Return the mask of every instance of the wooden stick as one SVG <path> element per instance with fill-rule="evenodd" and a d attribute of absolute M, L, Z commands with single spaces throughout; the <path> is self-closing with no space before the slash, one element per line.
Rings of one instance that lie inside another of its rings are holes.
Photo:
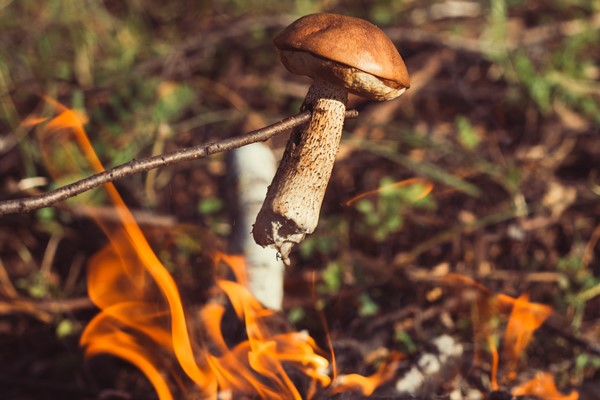
<path fill-rule="evenodd" d="M 0 216 L 10 214 L 28 212 L 49 206 L 87 191 L 109 182 L 128 176 L 158 168 L 173 165 L 180 162 L 192 160 L 227 151 L 257 142 L 265 141 L 274 136 L 290 129 L 307 123 L 311 117 L 311 111 L 305 111 L 263 128 L 248 133 L 244 135 L 210 143 L 191 147 L 164 154 L 132 161 L 112 168 L 49 192 L 35 196 L 5 201 L 0 202 Z M 359 113 L 355 110 L 348 110 L 345 118 L 356 118 Z"/>

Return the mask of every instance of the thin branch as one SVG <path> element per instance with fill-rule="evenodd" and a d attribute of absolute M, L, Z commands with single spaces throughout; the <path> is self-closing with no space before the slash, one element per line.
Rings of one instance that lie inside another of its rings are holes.
<path fill-rule="evenodd" d="M 214 26 L 209 31 L 205 31 L 191 37 L 179 45 L 171 49 L 168 54 L 155 57 L 144 62 L 135 68 L 136 74 L 143 74 L 158 73 L 162 75 L 167 71 L 167 76 L 172 75 L 174 64 L 177 64 L 178 59 L 185 58 L 185 62 L 186 68 L 192 68 L 201 64 L 200 62 L 204 63 L 205 59 L 202 55 L 202 50 L 221 44 L 227 40 L 246 35 L 258 27 L 265 30 L 273 28 L 281 29 L 291 23 L 295 18 L 291 15 L 280 15 L 270 16 L 257 16 L 241 19 L 223 21 L 223 25 L 219 28 Z M 158 72 L 161 68 L 164 71 Z"/>
<path fill-rule="evenodd" d="M 600 29 L 600 13 L 596 13 L 587 18 L 574 19 L 523 30 L 511 40 L 507 40 L 505 44 L 507 50 L 513 50 L 540 45 L 552 39 L 575 36 L 586 31 L 591 31 Z M 477 54 L 485 53 L 490 50 L 486 45 L 485 41 L 480 38 L 470 38 L 458 36 L 451 36 L 445 33 L 436 33 L 427 31 L 413 27 L 408 28 L 400 27 L 390 27 L 385 30 L 386 34 L 395 42 L 403 43 L 410 42 L 421 44 L 431 44 L 446 47 L 456 51 Z"/>
<path fill-rule="evenodd" d="M 307 123 L 311 116 L 311 111 L 305 111 L 277 122 L 271 125 L 248 133 L 244 135 L 230 138 L 223 140 L 182 149 L 176 151 L 155 156 L 131 161 L 46 193 L 29 197 L 4 201 L 0 201 L 0 216 L 4 215 L 27 212 L 50 206 L 58 202 L 72 197 L 97 187 L 103 184 L 128 176 L 158 168 L 173 165 L 181 162 L 188 161 L 227 151 L 257 142 L 265 141 L 274 136 L 297 126 Z M 346 118 L 356 118 L 359 113 L 355 110 L 346 110 Z"/>

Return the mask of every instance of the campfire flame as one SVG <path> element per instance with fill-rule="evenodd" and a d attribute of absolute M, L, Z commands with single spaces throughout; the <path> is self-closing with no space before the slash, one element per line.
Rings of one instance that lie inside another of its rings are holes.
<path fill-rule="evenodd" d="M 556 387 L 554 381 L 554 377 L 549 372 L 540 372 L 532 379 L 512 389 L 511 394 L 514 396 L 532 396 L 547 400 L 578 400 L 579 396 L 578 392 L 574 391 L 567 395 L 562 394 Z"/>
<path fill-rule="evenodd" d="M 147 377 L 161 400 L 174 399 L 174 385 L 188 397 L 216 399 L 219 393 L 257 396 L 264 399 L 311 399 L 321 390 L 327 390 L 332 394 L 356 389 L 368 396 L 382 383 L 390 379 L 396 369 L 398 358 L 394 358 L 383 364 L 377 372 L 368 377 L 355 374 L 329 377 L 330 363 L 311 337 L 305 332 L 272 333 L 268 322 L 275 316 L 275 312 L 264 308 L 245 287 L 244 258 L 216 252 L 212 257 L 216 265 L 224 262 L 236 277 L 237 282 L 220 279 L 215 284 L 227 298 L 237 317 L 245 326 L 247 339 L 233 346 L 228 345 L 222 326 L 227 307 L 222 302 L 212 301 L 195 313 L 184 307 L 175 281 L 157 257 L 114 186 L 108 183 L 104 187 L 121 222 L 111 225 L 98 218 L 97 222 L 110 241 L 91 258 L 87 275 L 89 297 L 102 310 L 87 326 L 80 341 L 88 358 L 98 354 L 110 354 L 130 362 Z M 491 388 L 498 390 L 499 359 L 503 360 L 508 382 L 515 380 L 520 358 L 535 332 L 552 313 L 550 306 L 530 302 L 526 294 L 516 298 L 501 294 L 494 294 L 484 286 L 465 276 L 449 275 L 446 281 L 471 287 L 477 294 L 473 316 L 477 342 L 486 343 L 492 355 Z M 58 113 L 53 119 L 32 117 L 23 123 L 29 126 L 40 125 L 41 153 L 51 174 L 56 178 L 82 172 L 82 161 L 95 172 L 103 171 L 102 164 L 96 155 L 84 129 L 85 116 L 50 99 L 45 99 Z M 559 392 L 550 373 L 538 373 L 533 379 L 512 388 L 511 393 L 516 396 L 530 396 L 550 400 L 577 400 L 579 395 L 575 390 L 566 396 Z M 510 312 L 500 357 L 497 348 L 492 320 L 500 314 Z M 63 155 L 67 161 L 60 164 L 52 161 L 57 148 L 64 152 L 73 143 L 77 144 Z M 303 390 L 297 389 L 292 376 L 299 375 L 309 382 Z M 200 320 L 201 330 L 189 325 L 192 320 Z M 369 192 L 350 200 L 350 203 L 374 193 Z M 432 189 L 426 185 L 424 194 Z"/>
<path fill-rule="evenodd" d="M 503 346 L 506 351 L 505 355 L 509 371 L 509 377 L 512 381 L 516 378 L 516 372 L 518 368 L 519 359 L 532 339 L 533 334 L 553 312 L 552 308 L 546 305 L 529 302 L 529 298 L 528 294 L 523 294 L 516 299 L 513 299 L 507 296 L 512 305 L 512 310 L 506 327 Z"/>
<path fill-rule="evenodd" d="M 328 373 L 330 364 L 312 338 L 305 332 L 272 333 L 267 323 L 276 313 L 264 308 L 243 285 L 245 278 L 242 258 L 221 253 L 213 254 L 214 263 L 226 263 L 239 281 L 217 280 L 216 285 L 227 298 L 239 320 L 245 323 L 247 339 L 231 347 L 226 342 L 222 325 L 227 306 L 216 301 L 211 302 L 195 313 L 184 307 L 175 281 L 153 251 L 133 216 L 112 184 L 105 184 L 105 189 L 119 216 L 120 223 L 111 225 L 96 217 L 97 222 L 109 239 L 108 244 L 91 258 L 88 268 L 88 292 L 91 299 L 102 311 L 86 326 L 80 341 L 87 357 L 105 353 L 124 359 L 139 369 L 149 380 L 161 400 L 174 399 L 173 383 L 189 397 L 191 392 L 197 398 L 216 399 L 219 393 L 255 395 L 264 399 L 311 399 L 320 388 L 332 391 L 359 390 L 365 395 L 370 395 L 378 385 L 391 377 L 395 363 L 387 363 L 371 377 L 352 375 L 331 378 Z M 42 154 L 55 178 L 61 176 L 84 155 L 87 164 L 97 173 L 104 169 L 94 150 L 84 129 L 85 118 L 80 114 L 50 99 L 46 99 L 59 114 L 52 119 L 32 118 L 30 124 L 47 122 L 39 129 Z M 71 162 L 60 166 L 52 162 L 54 150 L 74 141 L 80 154 L 69 154 Z M 309 380 L 308 388 L 301 393 L 290 376 L 291 370 Z M 193 320 L 200 320 L 200 332 L 188 323 Z M 193 384 L 183 382 L 181 375 L 186 376 Z"/>
<path fill-rule="evenodd" d="M 403 187 L 414 185 L 421 185 L 422 187 L 421 192 L 416 196 L 415 201 L 423 199 L 429 195 L 433 191 L 434 186 L 431 182 L 422 178 L 417 177 L 395 182 L 373 190 L 361 193 L 349 199 L 344 202 L 344 206 L 348 206 L 352 205 L 361 200 L 378 194 L 384 192 L 398 188 Z"/>
<path fill-rule="evenodd" d="M 553 309 L 549 306 L 542 304 L 530 302 L 528 294 L 523 294 L 516 298 L 503 294 L 493 294 L 488 288 L 468 277 L 457 274 L 450 274 L 445 277 L 446 283 L 452 286 L 463 285 L 474 289 L 476 298 L 473 318 L 476 341 L 486 343 L 491 354 L 490 386 L 492 390 L 499 390 L 498 375 L 500 358 L 504 361 L 503 370 L 507 371 L 507 380 L 510 382 L 516 380 L 519 361 L 532 338 L 534 333 L 552 313 Z M 578 400 L 578 393 L 574 390 L 568 395 L 562 395 L 556 388 L 553 375 L 547 372 L 537 374 L 534 378 L 515 387 L 510 391 L 513 396 L 532 396 L 544 400 Z M 495 328 L 492 321 L 502 313 L 507 314 L 510 312 L 505 331 L 501 357 L 499 353 L 495 338 Z"/>

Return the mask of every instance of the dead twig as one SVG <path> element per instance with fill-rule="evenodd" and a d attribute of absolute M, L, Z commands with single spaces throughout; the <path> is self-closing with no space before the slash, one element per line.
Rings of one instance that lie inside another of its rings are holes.
<path fill-rule="evenodd" d="M 55 315 L 65 313 L 71 313 L 83 310 L 92 309 L 94 305 L 89 298 L 78 298 L 58 300 L 44 300 L 36 301 L 23 298 L 8 299 L 7 301 L 0 301 L 0 316 L 23 314 L 31 316 L 45 323 L 52 323 L 55 319 Z"/>
<path fill-rule="evenodd" d="M 600 29 L 600 13 L 596 13 L 587 18 L 569 20 L 558 23 L 553 23 L 525 30 L 516 38 L 505 43 L 506 49 L 511 51 L 521 48 L 528 47 L 539 46 L 548 41 L 556 38 L 571 37 L 589 31 Z M 490 49 L 481 38 L 470 38 L 458 36 L 450 36 L 444 33 L 431 32 L 414 28 L 393 27 L 385 30 L 386 34 L 395 42 L 411 42 L 419 44 L 430 44 L 449 48 L 455 51 L 480 55 L 485 53 Z"/>
<path fill-rule="evenodd" d="M 305 111 L 277 122 L 271 125 L 248 133 L 244 135 L 230 138 L 223 140 L 182 149 L 172 152 L 132 161 L 112 168 L 49 192 L 35 196 L 5 201 L 0 202 L 0 216 L 31 211 L 50 206 L 58 202 L 75 196 L 109 182 L 128 176 L 158 168 L 173 165 L 180 162 L 188 161 L 227 151 L 253 143 L 265 141 L 274 136 L 297 126 L 303 125 L 310 120 L 311 112 Z M 355 110 L 347 110 L 345 118 L 356 118 L 359 113 Z"/>
<path fill-rule="evenodd" d="M 188 58 L 195 53 L 201 53 L 202 49 L 212 48 L 218 44 L 230 39 L 246 35 L 250 32 L 258 27 L 262 29 L 281 28 L 293 21 L 294 17 L 289 15 L 278 15 L 274 16 L 256 16 L 245 19 L 234 21 L 229 20 L 223 21 L 224 25 L 221 30 L 213 28 L 209 31 L 202 32 L 191 37 L 180 45 L 171 50 L 169 54 L 156 57 L 141 63 L 136 69 L 137 74 L 151 75 L 157 73 L 157 70 L 165 70 L 172 73 L 179 58 Z M 205 60 L 206 56 L 202 56 L 192 62 L 192 64 L 199 64 Z"/>
<path fill-rule="evenodd" d="M 95 206 L 81 205 L 83 206 L 72 207 L 68 206 L 60 207 L 60 211 L 64 211 L 73 217 L 77 218 L 86 219 L 93 215 L 94 218 L 111 223 L 113 223 L 121 221 L 118 213 L 113 207 L 107 206 Z M 168 215 L 142 210 L 136 210 L 131 210 L 137 224 L 141 226 L 145 226 L 157 228 L 171 228 L 178 224 L 179 222 L 175 216 Z"/>
<path fill-rule="evenodd" d="M 600 357 L 600 343 L 585 337 L 580 333 L 574 331 L 569 320 L 563 316 L 557 313 L 553 313 L 544 324 L 543 328 L 547 329 L 559 335 L 570 343 L 580 347 L 587 352 Z"/>
<path fill-rule="evenodd" d="M 1 258 L 0 261 L 0 294 L 7 298 L 16 298 L 18 295 L 18 293 L 12 282 L 4 265 Z"/>

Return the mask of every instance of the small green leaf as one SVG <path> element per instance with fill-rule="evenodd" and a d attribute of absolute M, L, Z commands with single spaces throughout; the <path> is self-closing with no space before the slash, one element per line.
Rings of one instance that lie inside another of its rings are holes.
<path fill-rule="evenodd" d="M 329 294 L 335 294 L 341 289 L 343 281 L 343 270 L 340 264 L 336 262 L 330 262 L 327 266 L 323 272 L 322 276 L 324 284 L 323 291 Z"/>
<path fill-rule="evenodd" d="M 481 139 L 477 134 L 469 120 L 463 116 L 458 116 L 455 120 L 455 124 L 457 129 L 458 141 L 465 149 L 469 150 L 473 150 L 477 148 L 480 143 Z"/>
<path fill-rule="evenodd" d="M 362 317 L 367 317 L 376 315 L 379 311 L 379 307 L 366 293 L 362 293 L 359 298 L 360 305 L 358 313 Z"/>
<path fill-rule="evenodd" d="M 221 199 L 214 197 L 210 198 L 204 199 L 198 203 L 198 210 L 199 214 L 204 215 L 210 215 L 215 214 L 222 210 L 223 206 L 223 203 Z"/>
<path fill-rule="evenodd" d="M 301 307 L 295 307 L 291 309 L 290 309 L 287 316 L 288 321 L 292 324 L 295 324 L 299 322 L 305 318 L 306 314 L 305 310 Z"/>
<path fill-rule="evenodd" d="M 56 328 L 56 336 L 59 338 L 64 338 L 68 336 L 70 336 L 76 333 L 76 327 L 72 320 L 66 319 L 62 319 L 58 324 Z"/>
<path fill-rule="evenodd" d="M 417 346 L 409 334 L 402 330 L 396 330 L 394 337 L 395 341 L 399 343 L 403 352 L 408 353 L 413 353 L 417 351 Z"/>

